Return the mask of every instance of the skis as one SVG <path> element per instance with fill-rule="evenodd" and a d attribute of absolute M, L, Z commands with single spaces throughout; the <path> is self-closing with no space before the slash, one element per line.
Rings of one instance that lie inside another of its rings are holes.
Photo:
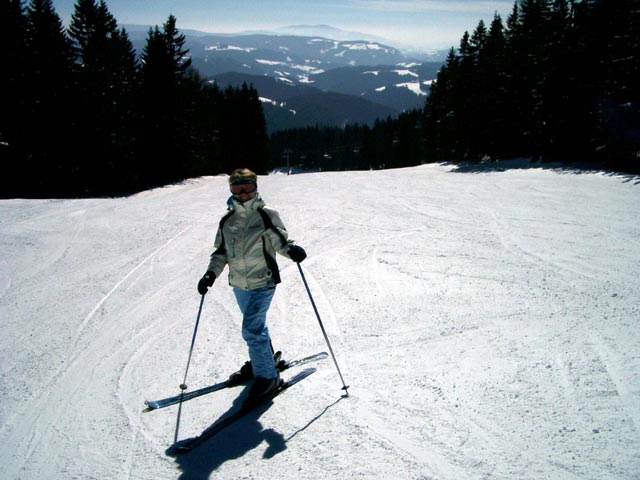
<path fill-rule="evenodd" d="M 203 431 L 200 435 L 188 439 L 182 440 L 167 449 L 167 455 L 174 456 L 189 452 L 198 446 L 210 439 L 218 433 L 243 417 L 252 411 L 271 400 L 289 388 L 315 372 L 316 368 L 308 368 L 292 377 L 271 393 L 263 397 L 258 401 L 248 406 L 240 408 L 231 412 L 217 421 L 212 425 Z"/>
<path fill-rule="evenodd" d="M 220 390 L 244 384 L 236 382 L 224 381 L 189 392 L 184 392 L 176 396 L 154 401 L 145 400 L 146 407 L 144 412 L 147 412 L 158 409 L 163 408 L 196 398 L 200 396 Z M 302 358 L 278 363 L 278 370 L 283 371 L 293 367 L 299 366 L 324 359 L 329 355 L 325 351 Z"/>

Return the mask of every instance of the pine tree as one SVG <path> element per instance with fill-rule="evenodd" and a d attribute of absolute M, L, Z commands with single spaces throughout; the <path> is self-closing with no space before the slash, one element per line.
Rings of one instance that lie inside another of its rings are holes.
<path fill-rule="evenodd" d="M 527 149 L 537 158 L 542 157 L 544 140 L 544 126 L 543 98 L 547 72 L 548 47 L 547 40 L 549 35 L 548 26 L 548 6 L 546 0 L 522 0 L 521 5 L 521 21 L 520 30 L 523 60 L 522 69 L 519 73 L 521 83 L 520 96 L 524 103 L 523 108 L 524 118 L 527 123 L 524 126 L 524 133 Z"/>
<path fill-rule="evenodd" d="M 149 30 L 147 41 L 142 55 L 140 105 L 140 135 L 137 150 L 142 162 L 140 175 L 152 183 L 162 183 L 179 180 L 186 177 L 190 169 L 191 156 L 190 137 L 188 93 L 189 84 L 187 72 L 191 63 L 188 52 L 184 47 L 185 37 L 176 29 L 176 18 L 171 14 L 161 30 L 157 27 Z"/>
<path fill-rule="evenodd" d="M 502 145 L 507 155 L 518 156 L 528 155 L 530 153 L 526 147 L 524 134 L 528 120 L 528 92 L 522 84 L 522 77 L 525 73 L 527 61 L 527 40 L 522 30 L 521 19 L 521 10 L 518 2 L 516 0 L 511 13 L 507 18 L 505 32 L 506 47 L 504 60 L 505 94 L 505 103 L 510 106 L 506 113 L 506 134 Z"/>
<path fill-rule="evenodd" d="M 484 98 L 486 103 L 483 107 L 485 119 L 482 123 L 480 143 L 483 152 L 494 158 L 499 158 L 509 153 L 504 149 L 504 143 L 508 134 L 509 111 L 511 107 L 507 101 L 508 93 L 508 80 L 506 60 L 506 40 L 504 27 L 501 17 L 496 13 L 491 24 L 485 44 L 479 59 L 480 66 L 479 70 L 484 78 L 485 93 Z"/>
<path fill-rule="evenodd" d="M 469 33 L 465 31 L 460 42 L 459 53 L 460 58 L 458 67 L 453 78 L 453 87 L 454 91 L 453 100 L 454 127 L 455 137 L 454 141 L 455 147 L 453 153 L 453 160 L 463 160 L 469 157 L 473 131 L 475 127 L 473 120 L 474 111 L 472 105 L 474 97 L 476 79 L 474 76 L 476 65 L 477 52 L 472 43 Z"/>
<path fill-rule="evenodd" d="M 427 99 L 425 107 L 425 114 L 426 156 L 428 160 L 451 159 L 456 152 L 456 112 L 454 103 L 457 97 L 456 81 L 460 65 L 460 60 L 454 48 L 451 48 L 444 65 L 439 72 L 437 78 L 431 85 L 430 94 Z"/>
<path fill-rule="evenodd" d="M 163 26 L 163 32 L 166 43 L 170 61 L 178 82 L 183 81 L 186 73 L 191 65 L 192 61 L 188 55 L 189 51 L 184 48 L 185 40 L 185 36 L 178 31 L 176 27 L 176 19 L 173 15 L 169 15 L 167 22 Z"/>
<path fill-rule="evenodd" d="M 128 177 L 125 170 L 132 160 L 132 149 L 131 134 L 133 111 L 133 91 L 136 73 L 136 63 L 134 50 L 125 29 L 118 29 L 116 19 L 109 11 L 104 1 L 78 0 L 70 24 L 69 34 L 73 41 L 77 56 L 77 117 L 76 130 L 81 141 L 78 153 L 85 187 L 95 191 L 111 190 L 128 187 L 127 183 Z"/>
<path fill-rule="evenodd" d="M 589 131 L 590 115 L 584 107 L 582 88 L 583 80 L 578 63 L 585 60 L 579 55 L 579 48 L 575 34 L 572 10 L 566 0 L 555 0 L 549 16 L 547 59 L 545 63 L 546 75 L 543 93 L 542 121 L 543 125 L 542 132 L 545 144 L 546 157 L 567 160 L 583 157 L 586 153 L 582 146 L 585 133 Z"/>
<path fill-rule="evenodd" d="M 265 121 L 261 103 L 257 91 L 253 87 L 244 83 L 240 89 L 228 88 L 225 92 L 224 108 L 221 113 L 222 117 L 223 155 L 228 171 L 245 166 L 259 173 L 266 173 L 269 165 L 268 152 L 268 140 Z"/>
<path fill-rule="evenodd" d="M 470 72 L 469 76 L 471 80 L 467 94 L 469 98 L 468 113 L 468 137 L 466 149 L 468 158 L 479 159 L 488 154 L 486 142 L 487 134 L 488 116 L 492 114 L 491 104 L 494 99 L 493 85 L 489 81 L 489 72 L 492 66 L 486 56 L 486 46 L 488 39 L 488 33 L 484 21 L 480 20 L 470 39 L 471 59 Z"/>
<path fill-rule="evenodd" d="M 26 12 L 26 28 L 27 36 L 28 66 L 25 77 L 25 113 L 30 119 L 28 144 L 24 145 L 26 157 L 23 172 L 29 172 L 30 194 L 51 194 L 67 190 L 68 185 L 73 185 L 75 172 L 67 153 L 71 143 L 69 109 L 73 67 L 73 53 L 70 42 L 65 33 L 60 19 L 53 8 L 51 0 L 31 0 Z"/>
<path fill-rule="evenodd" d="M 25 13 L 19 0 L 3 1 L 0 7 L 0 42 L 4 47 L 6 54 L 5 60 L 7 68 L 0 78 L 0 103 L 3 107 L 0 111 L 0 178 L 0 195 L 9 196 L 20 189 L 18 184 L 22 179 L 20 166 L 24 161 L 23 147 L 25 143 L 25 136 L 28 131 L 27 122 L 28 118 L 25 114 L 25 76 L 27 72 L 26 27 Z"/>
<path fill-rule="evenodd" d="M 225 171 L 225 167 L 222 161 L 221 120 L 221 112 L 224 99 L 222 94 L 216 84 L 210 84 L 204 81 L 196 70 L 189 70 L 186 78 L 184 100 L 186 120 L 189 126 L 187 130 L 188 138 L 187 144 L 189 161 L 187 171 L 187 176 L 191 177 L 216 174 Z"/>

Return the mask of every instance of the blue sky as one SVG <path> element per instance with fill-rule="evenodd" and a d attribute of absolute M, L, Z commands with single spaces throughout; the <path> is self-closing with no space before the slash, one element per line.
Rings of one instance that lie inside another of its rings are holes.
<path fill-rule="evenodd" d="M 270 0 L 106 0 L 107 5 L 120 24 L 161 25 L 170 14 L 175 14 L 180 29 L 196 29 L 214 33 L 233 33 L 247 30 L 270 29 L 291 25 L 308 24 L 324 24 L 350 31 L 356 31 L 387 38 L 395 42 L 414 45 L 427 49 L 447 48 L 457 46 L 465 30 L 473 31 L 482 18 L 488 25 L 497 11 L 505 21 L 514 4 L 512 0 Z M 53 0 L 54 7 L 64 22 L 68 23 L 76 0 Z"/>

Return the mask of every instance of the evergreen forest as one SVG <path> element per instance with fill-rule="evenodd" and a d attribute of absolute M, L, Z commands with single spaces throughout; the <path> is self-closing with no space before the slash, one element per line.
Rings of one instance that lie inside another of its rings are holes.
<path fill-rule="evenodd" d="M 250 85 L 222 90 L 198 76 L 184 47 L 185 38 L 176 27 L 176 18 L 170 15 L 163 25 L 149 30 L 144 50 L 138 57 L 125 30 L 119 27 L 104 1 L 77 0 L 69 26 L 65 29 L 50 0 L 31 0 L 26 6 L 19 0 L 2 0 L 0 32 L 9 67 L 0 79 L 0 93 L 3 105 L 0 124 L 1 197 L 120 195 L 197 176 L 219 174 L 244 165 L 266 174 L 268 167 L 268 140 L 263 113 L 257 92 Z"/>
<path fill-rule="evenodd" d="M 144 50 L 137 55 L 127 34 L 101 0 L 77 0 L 71 20 L 66 29 L 49 0 L 1 0 L 0 27 L 7 69 L 0 79 L 2 110 L 0 117 L 0 197 L 27 197 L 119 195 L 199 176 L 225 173 L 244 165 L 261 174 L 283 165 L 319 170 L 386 169 L 439 161 L 494 161 L 527 156 L 536 160 L 572 162 L 623 171 L 640 172 L 640 0 L 517 0 L 506 21 L 496 14 L 488 26 L 482 19 L 472 33 L 464 32 L 457 49 L 452 47 L 422 109 L 405 112 L 395 118 L 379 119 L 372 125 L 348 125 L 343 128 L 318 126 L 275 132 L 269 139 L 258 93 L 251 85 L 221 90 L 193 70 L 183 34 L 176 28 L 176 18 L 170 15 L 164 25 L 149 29 Z"/>

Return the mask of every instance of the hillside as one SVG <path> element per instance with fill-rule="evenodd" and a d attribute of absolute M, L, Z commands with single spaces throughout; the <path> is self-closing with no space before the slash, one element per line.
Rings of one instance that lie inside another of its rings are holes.
<path fill-rule="evenodd" d="M 370 101 L 362 97 L 338 93 L 334 91 L 324 91 L 312 86 L 296 86 L 280 81 L 268 76 L 251 76 L 233 72 L 216 76 L 212 78 L 222 89 L 231 86 L 238 87 L 244 83 L 254 86 L 260 95 L 267 125 L 270 132 L 291 128 L 297 128 L 316 125 L 335 125 L 343 127 L 348 124 L 373 124 L 376 118 L 384 119 L 390 116 L 395 116 L 400 112 L 394 108 Z"/>
<path fill-rule="evenodd" d="M 639 222 L 640 187 L 637 180 L 595 172 L 576 174 L 562 169 L 458 170 L 445 165 L 427 165 L 408 169 L 260 177 L 260 190 L 267 203 L 279 211 L 291 235 L 310 255 L 302 265 L 351 394 L 342 399 L 339 378 L 330 359 L 318 364 L 318 372 L 188 455 L 173 459 L 164 452 L 175 440 L 198 434 L 232 406 L 244 390 L 235 388 L 155 412 L 143 413 L 144 400 L 176 394 L 182 381 L 199 302 L 196 285 L 207 264 L 218 222 L 228 195 L 225 177 L 203 178 L 122 198 L 0 201 L 0 327 L 1 393 L 0 416 L 0 478 L 5 479 L 283 479 L 500 479 L 515 480 L 564 479 L 633 480 L 640 470 L 640 339 Z M 225 274 L 206 296 L 187 383 L 194 389 L 223 379 L 246 359 L 237 308 Z M 295 265 L 281 258 L 282 279 L 268 318 L 275 346 L 289 359 L 327 349 Z"/>

